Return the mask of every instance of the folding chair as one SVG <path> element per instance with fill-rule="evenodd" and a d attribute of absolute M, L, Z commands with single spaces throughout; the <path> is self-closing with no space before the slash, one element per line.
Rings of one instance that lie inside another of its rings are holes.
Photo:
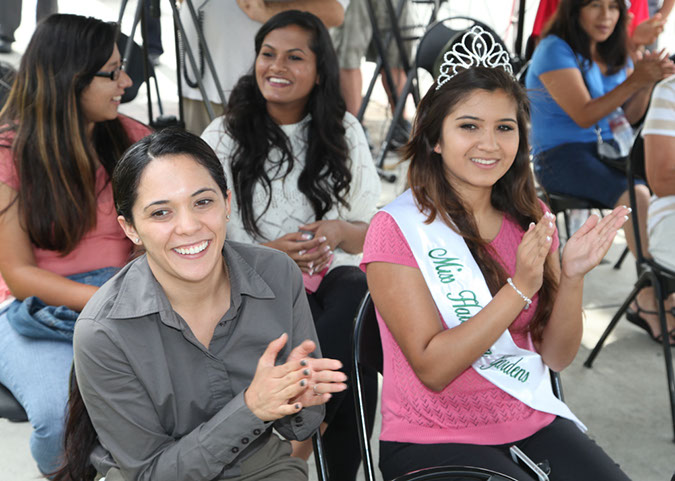
<path fill-rule="evenodd" d="M 399 59 L 403 69 L 407 72 L 411 68 L 404 42 L 418 40 L 419 36 L 403 36 L 402 30 L 417 27 L 426 27 L 436 20 L 438 10 L 443 0 L 396 0 L 396 7 L 394 8 L 393 0 L 365 0 L 373 31 L 372 40 L 377 53 L 376 66 L 357 114 L 357 119 L 361 122 L 373 91 L 378 76 L 383 75 L 389 85 L 393 85 L 393 77 L 386 53 L 392 40 L 396 42 L 399 55 Z M 405 3 L 411 4 L 409 6 L 426 4 L 431 6 L 431 12 L 426 23 L 422 25 L 400 27 L 400 22 L 403 9 Z M 380 1 L 385 4 L 390 22 L 388 35 L 382 38 L 375 13 L 373 1 Z M 419 103 L 419 93 L 417 89 L 412 90 L 415 103 Z M 392 90 L 391 95 L 394 105 L 397 101 L 398 94 Z"/>
<path fill-rule="evenodd" d="M 317 477 L 318 481 L 329 481 L 329 476 L 327 466 L 327 462 L 325 452 L 321 435 L 318 429 L 317 432 L 312 436 L 313 450 L 316 468 L 317 470 Z"/>
<path fill-rule="evenodd" d="M 644 178 L 644 142 L 639 132 L 630 154 L 627 166 L 627 175 L 629 190 L 630 203 L 633 208 L 633 226 L 636 245 L 638 278 L 633 289 L 612 319 L 583 365 L 589 369 L 603 346 L 605 341 L 637 295 L 642 288 L 649 286 L 653 287 L 656 299 L 663 341 L 663 350 L 671 408 L 671 418 L 675 441 L 675 378 L 673 370 L 672 352 L 669 339 L 667 325 L 665 309 L 665 301 L 669 294 L 675 292 L 675 272 L 661 265 L 650 258 L 646 258 L 643 254 L 638 224 L 636 203 L 635 180 L 639 178 Z"/>
<path fill-rule="evenodd" d="M 353 342 L 353 367 L 352 376 L 357 414 L 357 421 L 365 481 L 375 481 L 375 464 L 366 427 L 366 406 L 363 391 L 363 381 L 364 369 L 374 369 L 381 374 L 383 370 L 383 355 L 379 329 L 376 318 L 375 307 L 371 298 L 370 293 L 366 293 L 360 305 L 354 320 Z M 449 479 L 488 480 L 499 481 L 513 479 L 508 476 L 480 468 L 451 466 L 445 466 L 419 471 L 398 478 L 394 481 L 433 480 Z M 554 394 L 563 401 L 562 387 L 559 373 L 551 371 L 551 377 Z M 462 477 L 450 477 L 453 469 L 460 473 L 471 473 L 475 476 L 484 476 L 471 478 L 471 474 L 466 474 Z"/>

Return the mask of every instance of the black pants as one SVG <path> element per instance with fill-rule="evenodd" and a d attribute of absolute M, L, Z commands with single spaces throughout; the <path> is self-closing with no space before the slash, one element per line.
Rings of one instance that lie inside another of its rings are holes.
<path fill-rule="evenodd" d="M 365 274 L 357 267 L 349 266 L 341 266 L 330 271 L 322 281 L 317 291 L 307 296 L 314 320 L 323 357 L 341 360 L 344 372 L 351 377 L 352 367 L 352 342 L 353 320 L 359 305 L 367 290 Z M 355 479 L 360 461 L 360 452 L 353 391 L 351 382 L 347 381 L 348 389 L 341 393 L 335 394 L 326 406 L 326 419 L 328 428 L 323 437 L 330 479 L 337 481 L 351 481 Z M 377 374 L 373 372 L 364 378 L 365 393 L 368 410 L 367 416 L 369 434 L 372 433 L 377 397 Z"/>
<path fill-rule="evenodd" d="M 533 435 L 517 442 L 503 445 L 443 444 L 417 444 L 380 441 L 380 468 L 386 481 L 415 470 L 434 466 L 451 465 L 473 466 L 487 468 L 510 476 L 520 481 L 537 481 L 512 461 L 508 448 L 515 443 L 536 464 L 548 459 L 551 468 L 550 481 L 631 481 L 617 464 L 592 440 L 578 429 L 571 421 L 557 417 L 551 424 Z"/>

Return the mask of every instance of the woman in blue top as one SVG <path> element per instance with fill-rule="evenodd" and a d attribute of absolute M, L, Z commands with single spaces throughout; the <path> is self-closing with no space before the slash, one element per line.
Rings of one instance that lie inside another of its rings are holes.
<path fill-rule="evenodd" d="M 560 193 L 597 201 L 609 207 L 629 204 L 625 175 L 601 162 L 597 153 L 597 127 L 605 142 L 615 142 L 609 123 L 609 117 L 623 113 L 629 122 L 636 123 L 645 113 L 654 84 L 675 72 L 675 67 L 664 52 L 637 54 L 634 66 L 628 54 L 626 39 L 627 10 L 624 0 L 563 0 L 542 40 L 536 48 L 526 78 L 532 109 L 532 141 L 536 174 L 539 182 L 548 192 Z M 656 340 L 660 335 L 652 288 L 645 288 L 640 293 L 632 311 L 633 320 L 643 325 Z M 645 185 L 637 185 L 637 207 L 640 224 L 646 221 L 649 191 Z M 628 221 L 624 226 L 628 247 L 635 253 L 632 224 Z M 641 237 L 646 240 L 645 225 L 640 225 Z"/>

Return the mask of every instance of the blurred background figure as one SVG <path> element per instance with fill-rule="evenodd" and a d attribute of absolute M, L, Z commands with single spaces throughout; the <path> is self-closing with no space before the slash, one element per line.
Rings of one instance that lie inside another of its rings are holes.
<path fill-rule="evenodd" d="M 346 8 L 344 21 L 342 25 L 333 29 L 331 33 L 340 66 L 340 89 L 346 103 L 347 111 L 353 115 L 357 116 L 362 100 L 363 75 L 361 69 L 361 63 L 372 48 L 373 29 L 366 4 L 367 0 L 351 0 Z M 387 60 L 391 70 L 396 90 L 399 93 L 406 80 L 405 72 L 401 65 L 400 56 L 396 43 L 392 40 L 387 49 Z M 384 1 L 374 1 L 373 6 L 381 36 L 384 40 L 389 33 L 390 18 Z M 402 117 L 393 139 L 397 146 L 403 145 L 407 140 L 410 129 L 410 123 Z M 411 14 L 408 2 L 404 2 L 404 5 L 399 23 L 401 27 L 411 24 Z M 406 52 L 409 59 L 412 52 L 412 43 L 406 42 Z M 388 94 L 391 90 L 384 76 L 382 76 L 383 85 Z M 394 104 L 389 94 L 390 108 L 394 110 Z M 399 2 L 395 0 L 392 3 L 395 9 Z"/>
<path fill-rule="evenodd" d="M 653 192 L 648 211 L 647 229 L 649 254 L 660 264 L 675 271 L 675 245 L 672 240 L 675 236 L 675 77 L 671 77 L 656 86 L 654 90 L 642 133 L 645 143 L 645 164 L 648 183 Z M 675 294 L 672 294 L 666 303 L 669 331 L 672 343 L 675 332 L 675 313 L 672 309 L 675 305 Z M 656 310 L 648 313 L 655 318 Z"/>
<path fill-rule="evenodd" d="M 0 53 L 9 53 L 11 50 L 11 46 L 15 39 L 14 33 L 21 23 L 22 5 L 22 0 L 2 0 L 0 3 Z M 38 21 L 58 11 L 58 0 L 37 0 L 36 13 L 36 19 Z"/>

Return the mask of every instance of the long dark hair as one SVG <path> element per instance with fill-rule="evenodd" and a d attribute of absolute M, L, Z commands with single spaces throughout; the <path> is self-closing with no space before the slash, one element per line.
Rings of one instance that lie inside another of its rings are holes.
<path fill-rule="evenodd" d="M 291 25 L 297 26 L 311 34 L 310 48 L 316 56 L 316 68 L 319 81 L 311 91 L 306 110 L 311 116 L 306 132 L 307 144 L 305 164 L 298 180 L 298 188 L 311 203 L 317 219 L 321 219 L 336 203 L 347 205 L 346 196 L 352 178 L 348 164 L 348 150 L 343 123 L 346 108 L 340 92 L 338 62 L 329 34 L 321 21 L 310 13 L 291 10 L 276 14 L 262 26 L 255 37 L 255 51 L 257 57 L 265 38 L 271 31 Z M 277 148 L 281 155 L 278 172 L 286 175 L 293 170 L 294 161 L 288 138 L 267 112 L 265 100 L 256 82 L 254 65 L 253 71 L 240 79 L 230 94 L 224 126 L 235 141 L 236 146 L 230 159 L 233 178 L 234 190 L 240 208 L 244 229 L 255 237 L 262 237 L 257 222 L 267 209 L 271 201 L 271 181 L 266 165 L 271 151 Z M 268 203 L 257 218 L 254 213 L 253 192 L 259 181 L 269 194 Z"/>
<path fill-rule="evenodd" d="M 6 104 L 0 113 L 0 148 L 11 148 L 19 184 L 17 196 L 13 202 L 18 202 L 21 221 L 34 245 L 66 254 L 73 250 L 88 231 L 95 227 L 97 206 L 96 171 L 99 161 L 110 177 L 115 164 L 131 142 L 118 119 L 96 123 L 91 140 L 86 137 L 86 121 L 81 108 L 80 98 L 83 91 L 112 54 L 118 33 L 117 25 L 89 17 L 74 15 L 56 14 L 39 23 L 24 54 Z M 10 143 L 8 131 L 13 131 L 14 139 Z M 10 206 L 1 206 L 0 214 L 5 212 Z"/>
<path fill-rule="evenodd" d="M 164 157 L 178 155 L 189 155 L 195 162 L 206 169 L 225 197 L 227 197 L 227 183 L 222 165 L 217 156 L 206 142 L 199 137 L 181 129 L 168 128 L 147 136 L 130 147 L 116 166 L 112 178 L 113 195 L 117 213 L 133 224 L 132 210 L 138 196 L 138 189 L 142 175 L 146 168 L 153 160 Z M 55 481 L 91 481 L 96 475 L 96 470 L 91 464 L 89 458 L 99 439 L 89 416 L 73 370 L 71 374 L 67 416 L 64 438 L 65 458 L 63 466 L 49 477 Z"/>
<path fill-rule="evenodd" d="M 537 197 L 529 159 L 528 125 L 529 119 L 529 104 L 525 91 L 517 81 L 500 68 L 475 67 L 460 72 L 439 89 L 432 87 L 419 104 L 411 138 L 404 148 L 404 158 L 410 160 L 408 178 L 416 203 L 427 216 L 427 222 L 431 223 L 438 215 L 442 221 L 462 235 L 482 272 L 493 296 L 506 282 L 507 276 L 502 265 L 495 259 L 491 246 L 481 238 L 475 219 L 469 206 L 465 205 L 453 186 L 448 182 L 442 157 L 433 150 L 441 138 L 443 121 L 456 105 L 476 90 L 492 92 L 502 90 L 517 103 L 517 122 L 520 136 L 518 150 L 512 166 L 494 185 L 491 192 L 491 203 L 494 208 L 512 218 L 525 231 L 530 222 L 537 222 L 544 213 Z M 539 293 L 539 301 L 537 310 L 529 328 L 533 338 L 539 340 L 551 312 L 557 286 L 557 282 L 547 264 L 544 270 L 544 281 Z"/>
<path fill-rule="evenodd" d="M 544 32 L 542 37 L 553 34 L 568 43 L 574 52 L 580 54 L 586 61 L 591 62 L 590 39 L 579 23 L 580 10 L 593 0 L 561 0 L 548 28 Z M 613 74 L 625 66 L 628 56 L 626 25 L 627 19 L 627 10 L 624 0 L 616 0 L 620 15 L 614 30 L 607 40 L 597 44 L 597 54 L 607 66 L 607 74 Z"/>

